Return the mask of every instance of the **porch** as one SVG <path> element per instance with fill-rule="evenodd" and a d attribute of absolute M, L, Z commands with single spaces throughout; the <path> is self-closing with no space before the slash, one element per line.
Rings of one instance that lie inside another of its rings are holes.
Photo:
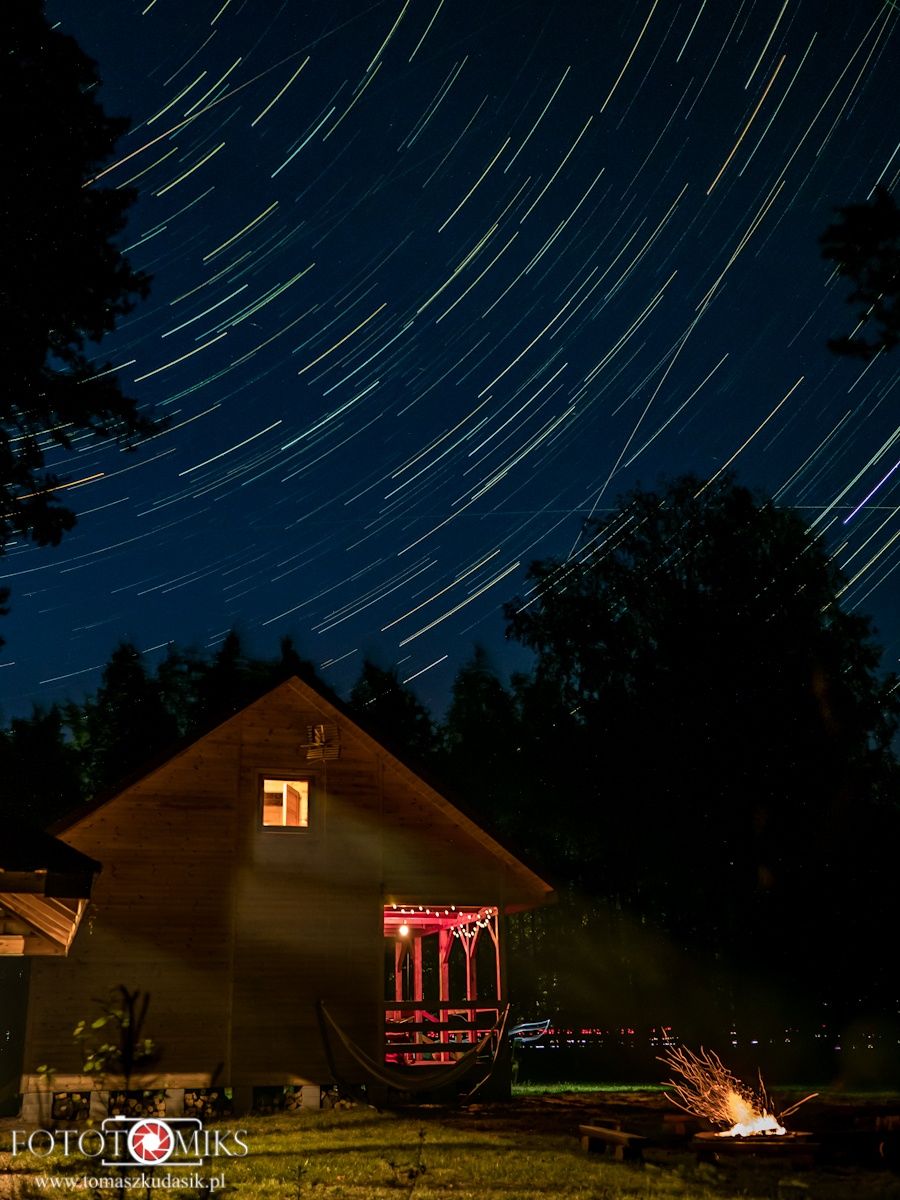
<path fill-rule="evenodd" d="M 391 905 L 384 909 L 385 964 L 384 1062 L 395 1066 L 417 1068 L 453 1063 L 477 1047 L 488 1058 L 496 1052 L 502 1015 L 506 1008 L 499 911 L 496 906 L 464 907 L 455 906 Z"/>

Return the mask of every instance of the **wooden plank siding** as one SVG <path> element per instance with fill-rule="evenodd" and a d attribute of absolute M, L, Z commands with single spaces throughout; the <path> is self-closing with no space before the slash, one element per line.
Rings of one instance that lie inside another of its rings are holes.
<path fill-rule="evenodd" d="M 209 1075 L 231 1086 L 328 1081 L 314 1004 L 322 998 L 349 1035 L 375 1057 L 382 1053 L 384 982 L 383 910 L 385 903 L 538 904 L 550 890 L 310 687 L 294 679 L 281 685 L 60 833 L 62 840 L 103 864 L 86 918 L 67 959 L 39 959 L 33 963 L 24 1071 L 30 1075 L 44 1062 L 63 1074 L 77 1074 L 82 1066 L 70 1033 L 78 1020 L 97 1015 L 95 1000 L 121 984 L 152 994 L 145 1032 L 162 1047 L 155 1073 Z M 309 829 L 261 828 L 260 777 L 310 780 Z M 307 760 L 308 726 L 325 721 L 337 726 L 341 753 L 333 761 Z"/>
<path fill-rule="evenodd" d="M 125 791 L 66 831 L 63 839 L 78 850 L 88 846 L 104 867 L 94 883 L 92 906 L 67 960 L 35 962 L 32 969 L 25 1072 L 44 1062 L 63 1074 L 81 1070 L 81 1058 L 71 1035 L 77 1020 L 98 1015 L 97 999 L 107 997 L 119 984 L 151 992 L 146 1031 L 162 1047 L 161 1067 L 186 1072 L 212 1072 L 224 1058 L 230 929 L 230 861 L 233 853 L 238 754 L 236 748 L 215 735 Z"/>

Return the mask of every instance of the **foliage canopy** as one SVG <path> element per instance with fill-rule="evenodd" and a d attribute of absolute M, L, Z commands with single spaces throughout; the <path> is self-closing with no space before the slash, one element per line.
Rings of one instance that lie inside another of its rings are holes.
<path fill-rule="evenodd" d="M 851 334 L 828 340 L 828 346 L 836 353 L 869 359 L 900 344 L 900 210 L 885 187 L 878 186 L 871 204 L 850 205 L 839 209 L 840 220 L 829 227 L 820 238 L 823 257 L 836 262 L 838 274 L 852 281 L 854 288 L 847 301 L 856 307 L 859 325 Z"/>
<path fill-rule="evenodd" d="M 0 404 L 0 554 L 15 535 L 28 536 L 41 545 L 57 545 L 76 517 L 59 499 L 60 478 L 45 468 L 45 455 L 54 449 L 69 450 L 79 433 L 116 437 L 127 447 L 159 427 L 126 396 L 109 364 L 91 361 L 85 343 L 98 343 L 149 289 L 149 277 L 131 267 L 116 243 L 136 194 L 129 188 L 110 188 L 91 182 L 128 126 L 128 120 L 107 116 L 95 95 L 100 83 L 96 67 L 73 40 L 50 27 L 39 0 L 18 0 L 5 8 L 0 28 L 0 106 L 5 115 L 6 158 L 15 167 L 4 171 L 0 188 L 0 359 L 5 377 Z"/>
<path fill-rule="evenodd" d="M 533 675 L 519 684 L 520 705 L 527 716 L 534 778 L 551 794 L 565 796 L 565 817 L 548 822 L 560 865 L 573 884 L 654 925 L 679 941 L 788 979 L 804 959 L 811 979 L 833 976 L 836 956 L 828 942 L 860 906 L 868 922 L 852 953 L 842 945 L 837 957 L 878 962 L 877 946 L 895 889 L 885 846 L 898 831 L 897 766 L 890 747 L 900 714 L 894 680 L 879 675 L 880 654 L 867 619 L 841 610 L 841 575 L 799 517 L 725 478 L 709 486 L 689 476 L 655 491 L 639 490 L 625 497 L 609 519 L 593 526 L 576 557 L 532 565 L 533 595 L 507 606 L 510 633 L 536 653 Z M 852 904 L 846 890 L 859 889 Z"/>

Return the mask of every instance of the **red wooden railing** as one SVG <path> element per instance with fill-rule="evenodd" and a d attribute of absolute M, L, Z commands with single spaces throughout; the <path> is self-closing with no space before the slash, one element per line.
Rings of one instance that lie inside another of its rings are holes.
<path fill-rule="evenodd" d="M 494 1052 L 500 1017 L 505 1006 L 494 1003 L 434 1003 L 419 1001 L 389 1001 L 385 1003 L 385 1062 L 410 1066 L 421 1066 L 444 1062 L 451 1063 L 483 1041 L 490 1034 L 494 1035 L 484 1050 L 487 1055 Z"/>

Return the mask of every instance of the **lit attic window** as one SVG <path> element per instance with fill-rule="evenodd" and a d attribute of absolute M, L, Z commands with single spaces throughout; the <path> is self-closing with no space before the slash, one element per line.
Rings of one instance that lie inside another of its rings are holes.
<path fill-rule="evenodd" d="M 309 781 L 264 778 L 262 782 L 263 801 L 262 810 L 263 815 L 262 822 L 265 828 L 309 828 Z"/>

